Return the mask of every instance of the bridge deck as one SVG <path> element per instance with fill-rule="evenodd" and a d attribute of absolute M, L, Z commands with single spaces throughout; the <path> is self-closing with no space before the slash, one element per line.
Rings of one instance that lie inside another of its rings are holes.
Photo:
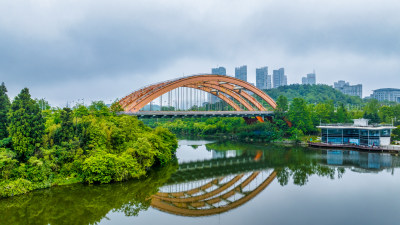
<path fill-rule="evenodd" d="M 275 113 L 272 111 L 140 111 L 138 112 L 123 112 L 119 113 L 133 116 L 137 116 L 139 118 L 166 118 L 189 117 L 242 117 L 271 116 Z"/>

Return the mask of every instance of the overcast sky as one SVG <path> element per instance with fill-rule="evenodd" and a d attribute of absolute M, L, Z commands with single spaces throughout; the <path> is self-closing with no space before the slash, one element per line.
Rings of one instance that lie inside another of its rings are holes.
<path fill-rule="evenodd" d="M 327 1 L 265 0 L 227 1 L 205 0 L 198 1 L 152 0 L 12 0 L 0 0 L 0 81 L 5 81 L 12 99 L 24 87 L 29 87 L 34 98 L 45 98 L 54 106 L 65 106 L 67 102 L 85 98 L 85 103 L 95 100 L 103 100 L 108 103 L 148 84 L 185 75 L 210 72 L 212 67 L 225 66 L 228 74 L 234 74 L 234 67 L 248 64 L 248 80 L 255 83 L 255 71 L 257 67 L 268 66 L 271 74 L 273 69 L 284 67 L 290 83 L 301 83 L 301 78 L 315 69 L 318 83 L 333 85 L 334 81 L 342 79 L 354 84 L 363 83 L 363 95 L 368 97 L 373 89 L 388 87 L 400 88 L 400 0 L 342 0 Z"/>

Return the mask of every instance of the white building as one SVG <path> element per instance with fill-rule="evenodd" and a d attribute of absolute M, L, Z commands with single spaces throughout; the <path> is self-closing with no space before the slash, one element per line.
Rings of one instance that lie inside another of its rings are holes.
<path fill-rule="evenodd" d="M 334 83 L 334 88 L 340 91 L 345 94 L 352 96 L 357 96 L 361 98 L 362 98 L 362 84 L 352 85 L 349 84 L 349 82 L 346 82 L 342 80 L 338 80 L 340 81 Z"/>
<path fill-rule="evenodd" d="M 384 88 L 380 89 L 374 90 L 372 96 L 371 94 L 371 98 L 377 99 L 379 101 L 391 101 L 400 103 L 400 89 L 390 88 Z"/>
<path fill-rule="evenodd" d="M 316 126 L 321 129 L 321 139 L 323 143 L 334 144 L 350 144 L 366 146 L 386 146 L 390 145 L 390 141 L 391 131 L 397 127 L 389 125 L 369 125 L 367 119 L 355 119 L 353 124 L 331 124 Z"/>

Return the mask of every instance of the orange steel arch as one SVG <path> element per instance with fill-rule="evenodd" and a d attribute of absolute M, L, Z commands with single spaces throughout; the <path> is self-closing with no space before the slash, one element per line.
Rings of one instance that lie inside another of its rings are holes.
<path fill-rule="evenodd" d="M 238 94 L 242 97 L 247 100 L 255 106 L 261 111 L 265 111 L 266 110 L 264 106 L 260 103 L 252 96 L 245 91 L 239 90 L 235 90 L 233 85 L 227 84 L 220 84 L 220 86 L 226 89 L 233 91 Z M 208 82 L 214 84 L 216 83 L 214 82 Z M 253 111 L 255 110 L 250 110 L 250 109 L 248 110 Z"/>
<path fill-rule="evenodd" d="M 254 111 L 254 108 L 238 93 L 233 90 L 220 86 L 208 83 L 203 83 L 202 86 L 211 88 L 211 90 L 214 89 L 226 94 L 232 97 L 239 102 L 243 104 L 245 108 L 250 111 Z M 194 85 L 187 85 L 184 87 L 191 87 L 196 88 Z M 213 91 L 205 91 L 211 93 L 213 94 Z M 222 96 L 216 95 L 218 97 L 222 99 Z M 238 110 L 236 111 L 240 111 L 242 110 Z"/>
<path fill-rule="evenodd" d="M 194 87 L 196 86 L 207 92 L 212 93 L 211 89 L 204 89 L 201 87 L 213 85 L 219 86 L 219 88 L 225 88 L 231 91 L 223 92 L 226 94 L 233 97 L 238 95 L 234 95 L 233 92 L 237 93 L 240 97 L 240 103 L 245 106 L 249 106 L 249 102 L 255 105 L 259 110 L 266 110 L 263 106 L 250 95 L 241 89 L 247 90 L 252 92 L 268 103 L 272 108 L 276 109 L 276 104 L 273 99 L 250 83 L 232 77 L 220 75 L 206 74 L 208 75 L 196 75 L 163 82 L 146 87 L 134 92 L 120 100 L 120 105 L 127 111 L 136 112 L 155 99 L 168 92 L 180 87 Z M 250 110 L 255 110 L 251 107 L 245 107 Z M 225 101 L 229 98 L 222 99 L 218 94 L 217 96 Z M 237 110 L 239 109 L 233 107 Z"/>
<path fill-rule="evenodd" d="M 217 203 L 232 196 L 237 192 L 241 192 L 243 188 L 249 184 L 254 178 L 256 178 L 259 172 L 255 172 L 239 185 L 231 190 L 218 197 L 210 198 L 214 195 L 223 192 L 243 175 L 238 175 L 231 181 L 211 192 L 202 195 L 184 198 L 187 193 L 158 193 L 152 197 L 151 206 L 165 212 L 177 215 L 195 217 L 204 216 L 208 216 L 222 213 L 238 207 L 244 204 L 252 199 L 261 192 L 275 179 L 277 174 L 274 170 L 265 180 L 252 191 L 241 198 L 226 205 L 218 207 L 205 209 L 200 209 L 204 206 Z M 200 187 L 202 189 L 218 182 L 217 180 L 214 180 L 209 183 Z M 194 189 L 189 192 L 198 192 L 201 190 Z"/>
<path fill-rule="evenodd" d="M 218 97 L 227 103 L 231 106 L 237 111 L 241 111 L 242 109 L 233 101 L 224 95 L 220 94 L 218 94 L 214 93 L 210 87 L 206 86 L 199 87 L 195 85 L 187 85 L 187 87 L 193 88 L 195 89 L 204 91 L 209 93 Z M 235 96 L 234 98 L 236 99 Z M 232 96 L 231 94 L 230 96 Z"/>

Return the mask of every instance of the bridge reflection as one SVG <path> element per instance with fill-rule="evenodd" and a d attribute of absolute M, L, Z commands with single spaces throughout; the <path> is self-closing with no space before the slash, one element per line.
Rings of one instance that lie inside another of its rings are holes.
<path fill-rule="evenodd" d="M 165 212 L 183 216 L 208 216 L 225 212 L 242 205 L 249 201 L 266 188 L 276 177 L 276 172 L 274 171 L 266 176 L 265 171 L 257 171 L 249 174 L 243 173 L 234 176 L 222 177 L 205 182 L 197 187 L 174 192 L 160 192 L 153 196 L 152 199 L 151 206 Z M 258 182 L 260 178 L 261 183 Z M 188 187 L 191 185 L 185 185 Z"/>
<path fill-rule="evenodd" d="M 177 215 L 194 217 L 199 216 L 206 216 L 223 213 L 244 204 L 249 201 L 266 188 L 276 177 L 276 172 L 269 168 L 265 160 L 261 160 L 262 151 L 250 152 L 250 154 L 244 152 L 230 151 L 218 151 L 212 150 L 213 159 L 185 163 L 181 163 L 177 172 L 172 175 L 166 186 L 162 187 L 160 192 L 152 196 L 151 206 L 162 211 Z"/>

